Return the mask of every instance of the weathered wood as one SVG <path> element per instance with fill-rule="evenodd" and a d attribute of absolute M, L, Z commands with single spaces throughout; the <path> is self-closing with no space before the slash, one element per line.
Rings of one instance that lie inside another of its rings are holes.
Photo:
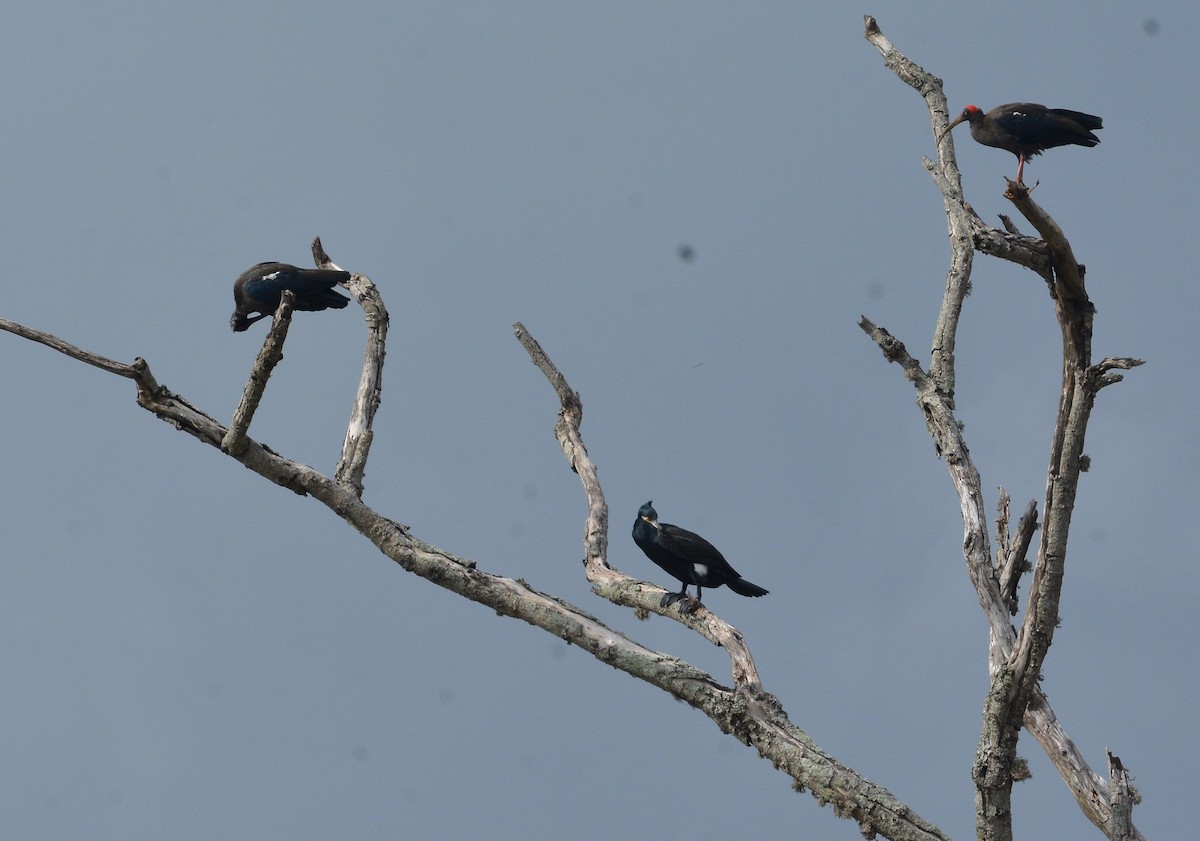
<path fill-rule="evenodd" d="M 947 115 L 940 80 L 902 55 L 881 32 L 875 19 L 867 15 L 865 37 L 880 51 L 887 67 L 924 97 L 939 153 L 940 167 L 926 159 L 925 165 L 945 201 L 952 254 L 942 306 L 934 331 L 933 353 L 928 375 L 893 336 L 864 318 L 859 324 L 877 343 L 888 360 L 899 363 L 917 391 L 917 398 L 939 455 L 945 459 L 957 492 L 964 523 L 964 556 L 990 629 L 989 664 L 990 682 L 972 776 L 976 785 L 977 837 L 989 841 L 1012 841 L 1011 788 L 1014 777 L 1026 773 L 1015 752 L 1021 726 L 1031 730 L 1072 790 L 1082 810 L 1099 827 L 1106 830 L 1111 812 L 1107 789 L 1059 725 L 1037 682 L 1057 623 L 1069 528 L 1083 456 L 1083 440 L 1097 390 L 1121 378 L 1111 370 L 1141 364 L 1138 360 L 1122 359 L 1119 364 L 1090 364 L 1093 308 L 1083 283 L 1084 269 L 1076 263 L 1065 235 L 1051 217 L 1033 203 L 1026 188 L 1010 181 L 1007 195 L 1041 236 L 1040 240 L 1022 236 L 1005 216 L 1003 230 L 985 225 L 964 200 L 951 140 L 945 133 Z M 1016 607 L 1015 585 L 1036 524 L 1036 509 L 1029 508 L 998 570 L 990 564 L 979 479 L 954 414 L 953 387 L 955 381 L 953 349 L 959 314 L 970 286 L 971 254 L 977 250 L 1034 270 L 1048 284 L 1063 335 L 1063 388 L 1053 436 L 1043 515 L 1045 520 L 1020 633 L 1015 635 L 1007 619 L 1008 609 Z"/>
<path fill-rule="evenodd" d="M 371 279 L 359 273 L 353 273 L 347 289 L 362 308 L 368 333 L 363 366 L 340 456 L 334 474 L 335 480 L 347 486 L 361 499 L 364 489 L 364 476 L 373 436 L 373 421 L 382 399 L 382 371 L 385 358 L 389 316 L 381 296 Z M 311 245 L 314 261 L 318 268 L 341 270 L 327 255 L 318 236 Z"/>

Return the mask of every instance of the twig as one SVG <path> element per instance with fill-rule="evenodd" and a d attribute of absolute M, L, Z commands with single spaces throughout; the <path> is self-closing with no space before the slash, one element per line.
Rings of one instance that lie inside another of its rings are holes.
<path fill-rule="evenodd" d="M 122 363 L 78 347 L 56 336 L 0 317 L 0 329 L 44 345 L 69 357 L 125 378 L 133 380 L 137 388 L 137 403 L 164 420 L 172 421 L 176 412 L 185 412 L 199 420 L 201 428 L 180 428 L 215 446 L 219 446 L 225 431 L 213 417 L 192 406 L 189 402 L 159 384 L 150 370 L 148 363 L 142 357 L 136 357 L 133 363 Z M 210 436 L 213 428 L 221 428 L 222 436 L 215 439 Z"/>
<path fill-rule="evenodd" d="M 0 329 L 44 345 L 70 357 L 115 374 L 133 379 L 136 378 L 130 365 L 112 360 L 73 345 L 53 335 L 0 317 Z"/>

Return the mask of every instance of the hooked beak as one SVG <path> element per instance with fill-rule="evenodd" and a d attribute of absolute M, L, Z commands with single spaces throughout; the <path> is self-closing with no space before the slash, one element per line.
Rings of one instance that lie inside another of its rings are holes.
<path fill-rule="evenodd" d="M 658 521 L 649 517 L 645 515 L 640 515 L 640 519 L 646 522 L 656 529 L 660 528 Z"/>

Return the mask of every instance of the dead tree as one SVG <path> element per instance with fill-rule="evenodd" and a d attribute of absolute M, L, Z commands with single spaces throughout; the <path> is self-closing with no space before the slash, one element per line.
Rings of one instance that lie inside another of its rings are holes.
<path fill-rule="evenodd" d="M 885 330 L 864 318 L 859 324 L 912 383 L 938 452 L 949 468 L 964 515 L 964 555 L 990 630 L 990 687 L 973 775 L 977 792 L 978 836 L 987 839 L 1011 839 L 1010 789 L 1023 767 L 1015 751 L 1020 728 L 1028 728 L 1048 751 L 1088 818 L 1115 838 L 1139 838 L 1128 817 L 1133 796 L 1120 761 L 1109 755 L 1115 798 L 1067 737 L 1037 684 L 1057 620 L 1068 534 L 1087 421 L 1098 390 L 1121 379 L 1118 371 L 1141 363 L 1120 357 L 1091 363 L 1092 307 L 1067 240 L 1050 217 L 1030 200 L 1028 191 L 1010 183 L 1009 198 L 1042 237 L 1038 239 L 984 225 L 964 202 L 949 140 L 942 162 L 925 164 L 945 199 L 953 254 L 928 370 Z M 506 616 L 523 620 L 702 711 L 722 730 L 749 746 L 841 816 L 854 820 L 865 837 L 930 841 L 948 837 L 888 791 L 841 764 L 790 720 L 779 701 L 766 690 L 742 634 L 703 606 L 691 614 L 659 604 L 665 590 L 628 576 L 608 563 L 608 509 L 581 434 L 583 403 L 524 326 L 514 325 L 516 337 L 555 390 L 560 406 L 555 434 L 572 470 L 579 476 L 586 498 L 583 570 L 595 594 L 642 616 L 656 613 L 684 625 L 730 653 L 732 686 L 676 657 L 650 649 L 566 601 L 422 541 L 405 526 L 373 509 L 362 500 L 375 413 L 380 403 L 389 314 L 372 281 L 354 273 L 348 288 L 364 310 L 368 336 L 364 365 L 336 472 L 330 478 L 269 448 L 248 435 L 291 324 L 291 300 L 286 293 L 252 369 L 240 403 L 228 427 L 158 382 L 142 357 L 128 364 L 101 357 L 44 332 L 0 319 L 0 328 L 135 382 L 138 405 L 278 485 L 321 502 L 405 570 Z M 954 344 L 975 251 L 1009 260 L 1034 271 L 1046 281 L 1063 331 L 1063 391 L 1054 434 L 1045 508 L 1046 525 L 1034 559 L 1023 621 L 1016 631 L 1009 622 L 1018 607 L 1017 587 L 1037 525 L 1036 505 L 1031 503 L 1013 535 L 1009 533 L 1007 498 L 998 519 L 998 549 L 993 563 L 978 475 L 966 448 L 954 410 Z M 881 51 L 887 65 L 924 95 L 935 135 L 948 123 L 940 82 L 899 54 L 868 17 L 867 38 Z M 312 251 L 317 267 L 337 268 L 316 239 Z"/>
<path fill-rule="evenodd" d="M 952 253 L 941 309 L 935 327 L 928 370 L 885 330 L 863 317 L 859 325 L 877 343 L 888 360 L 899 364 L 916 389 L 918 402 L 939 455 L 946 463 L 959 499 L 964 523 L 963 550 L 969 573 L 989 626 L 989 687 L 972 775 L 976 790 L 977 838 L 993 841 L 1012 839 L 1011 786 L 1027 772 L 1015 749 L 1022 726 L 1035 736 L 1070 788 L 1082 810 L 1095 825 L 1112 834 L 1112 807 L 1108 784 L 1091 768 L 1061 727 L 1038 683 L 1059 617 L 1059 603 L 1079 475 L 1088 465 L 1082 446 L 1097 392 L 1123 378 L 1117 371 L 1143 364 L 1139 359 L 1107 357 L 1093 364 L 1091 343 L 1095 310 L 1084 285 L 1085 269 L 1075 259 L 1066 236 L 1053 219 L 1030 198 L 1030 189 L 1009 180 L 1005 195 L 1041 237 L 1022 236 L 1004 216 L 1004 230 L 986 225 L 966 202 L 949 138 L 940 143 L 940 163 L 924 159 L 925 167 L 943 195 Z M 959 319 L 969 288 L 975 251 L 1031 269 L 1045 281 L 1062 334 L 1062 386 L 1051 446 L 1043 513 L 1045 520 L 1035 557 L 1024 614 L 1019 629 L 1013 628 L 1009 617 L 1017 613 L 1016 589 L 1020 574 L 1030 567 L 1027 555 L 1037 523 L 1036 503 L 1031 501 L 1014 534 L 1009 534 L 1008 499 L 1003 495 L 997 525 L 997 552 L 993 564 L 979 474 L 971 459 L 955 411 L 955 345 Z M 941 81 L 897 52 L 870 15 L 866 17 L 866 39 L 878 49 L 887 67 L 924 97 L 935 138 L 947 127 L 949 115 Z"/>

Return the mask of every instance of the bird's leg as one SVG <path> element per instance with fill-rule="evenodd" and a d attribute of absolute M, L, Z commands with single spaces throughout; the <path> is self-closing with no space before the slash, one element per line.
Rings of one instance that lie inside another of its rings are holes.
<path fill-rule="evenodd" d="M 1023 186 L 1023 168 L 1025 161 L 1025 157 L 1023 153 L 1018 155 L 1019 161 L 1018 169 L 1016 179 L 1016 184 Z"/>

